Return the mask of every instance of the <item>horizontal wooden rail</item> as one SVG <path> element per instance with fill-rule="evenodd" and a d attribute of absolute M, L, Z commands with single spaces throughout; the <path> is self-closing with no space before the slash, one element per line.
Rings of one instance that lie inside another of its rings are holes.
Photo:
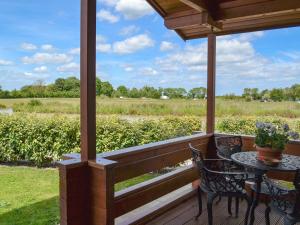
<path fill-rule="evenodd" d="M 188 148 L 188 143 L 182 143 L 178 145 L 169 146 L 166 150 L 167 153 L 162 154 L 158 152 L 154 153 L 152 157 L 147 158 L 142 155 L 139 160 L 132 161 L 125 164 L 124 163 L 118 164 L 115 168 L 115 182 L 120 182 L 143 174 L 161 169 L 169 166 L 173 166 L 179 163 L 191 158 L 191 153 Z M 203 151 L 205 155 L 207 147 L 209 138 L 201 140 L 195 141 L 190 142 L 197 148 Z"/>
<path fill-rule="evenodd" d="M 174 171 L 150 180 L 139 184 L 118 192 L 115 195 L 115 199 L 116 217 L 117 217 L 148 203 L 179 188 L 196 180 L 198 176 L 197 171 L 193 166 L 189 166 L 186 168 L 181 168 Z"/>

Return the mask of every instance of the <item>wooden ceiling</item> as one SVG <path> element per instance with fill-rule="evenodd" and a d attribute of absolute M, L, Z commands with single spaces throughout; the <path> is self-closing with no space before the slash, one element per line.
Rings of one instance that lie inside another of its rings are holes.
<path fill-rule="evenodd" d="M 174 30 L 185 40 L 206 37 L 209 33 L 213 32 L 219 35 L 231 34 L 244 32 L 248 32 L 271 29 L 296 26 L 300 26 L 300 0 L 146 0 L 164 19 L 165 25 L 168 29 Z"/>

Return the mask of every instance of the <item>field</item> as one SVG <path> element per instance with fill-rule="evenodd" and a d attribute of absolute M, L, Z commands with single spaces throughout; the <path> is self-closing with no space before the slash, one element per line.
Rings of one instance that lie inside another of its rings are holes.
<path fill-rule="evenodd" d="M 164 100 L 142 99 L 120 99 L 98 98 L 97 101 L 97 115 L 119 115 L 142 116 L 165 116 L 169 115 L 184 116 L 195 116 L 204 117 L 206 114 L 206 100 Z M 296 102 L 259 102 L 257 101 L 247 102 L 243 100 L 231 100 L 217 99 L 216 106 L 216 117 L 235 116 L 274 116 L 286 118 L 300 118 L 300 104 Z M 17 112 L 28 113 L 51 113 L 74 114 L 80 114 L 80 108 L 79 99 L 53 99 L 37 99 L 39 104 L 32 104 L 32 99 L 0 99 L 0 104 L 13 109 Z"/>

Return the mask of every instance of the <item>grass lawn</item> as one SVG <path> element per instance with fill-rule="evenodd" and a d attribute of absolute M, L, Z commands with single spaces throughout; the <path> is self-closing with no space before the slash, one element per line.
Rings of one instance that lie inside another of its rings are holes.
<path fill-rule="evenodd" d="M 58 184 L 59 178 L 57 169 L 42 169 L 26 167 L 14 167 L 0 166 L 0 225 L 57 225 L 59 222 L 59 217 L 58 194 L 59 193 Z M 155 177 L 155 174 L 148 174 L 123 182 L 116 184 L 115 189 L 117 191 Z"/>

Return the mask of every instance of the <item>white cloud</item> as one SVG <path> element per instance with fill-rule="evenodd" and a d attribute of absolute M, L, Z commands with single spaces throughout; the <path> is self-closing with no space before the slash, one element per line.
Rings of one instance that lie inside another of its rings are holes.
<path fill-rule="evenodd" d="M 154 46 L 154 41 L 146 34 L 140 34 L 142 35 L 137 35 L 129 38 L 122 41 L 116 42 L 113 45 L 113 52 L 120 54 L 130 54 L 146 48 Z"/>
<path fill-rule="evenodd" d="M 111 44 L 101 43 L 100 43 L 96 45 L 96 49 L 98 52 L 107 53 L 111 52 Z"/>
<path fill-rule="evenodd" d="M 120 0 L 116 3 L 115 10 L 118 12 L 122 13 L 126 19 L 135 19 L 148 15 L 152 14 L 154 11 L 150 5 L 144 0 Z"/>
<path fill-rule="evenodd" d="M 96 37 L 96 41 L 99 42 L 103 43 L 106 42 L 106 37 L 103 36 L 99 34 L 97 34 Z"/>
<path fill-rule="evenodd" d="M 131 72 L 135 69 L 133 67 L 129 66 L 128 66 L 123 69 L 127 72 Z"/>
<path fill-rule="evenodd" d="M 0 66 L 6 66 L 13 65 L 13 62 L 12 61 L 4 60 L 0 59 Z"/>
<path fill-rule="evenodd" d="M 103 4 L 107 6 L 115 6 L 117 4 L 118 0 L 99 0 L 97 1 L 101 4 Z"/>
<path fill-rule="evenodd" d="M 282 58 L 268 58 L 258 53 L 255 49 L 252 42 L 256 38 L 262 37 L 263 33 L 259 32 L 250 34 L 252 36 L 237 35 L 239 36 L 222 37 L 217 39 L 217 75 L 220 83 L 227 87 L 231 86 L 227 83 L 234 82 L 238 83 L 244 87 L 244 84 L 251 85 L 251 82 L 258 87 L 263 87 L 264 82 L 292 81 L 296 82 L 299 78 L 300 58 L 298 52 L 284 52 L 284 55 L 288 57 L 286 61 Z M 207 64 L 207 42 L 202 42 L 204 43 L 193 45 L 186 45 L 183 49 L 179 49 L 164 57 L 157 58 L 155 63 L 159 73 L 161 80 L 172 82 L 174 77 L 178 77 L 176 82 L 185 82 L 194 80 L 198 82 L 206 78 Z M 183 80 L 179 81 L 182 74 L 187 74 L 186 79 L 188 81 Z"/>
<path fill-rule="evenodd" d="M 72 48 L 74 49 L 70 49 L 69 54 L 75 55 L 79 55 L 80 53 L 80 48 Z"/>
<path fill-rule="evenodd" d="M 21 45 L 21 49 L 24 50 L 28 51 L 32 51 L 37 49 L 37 46 L 31 43 L 22 43 Z"/>
<path fill-rule="evenodd" d="M 253 32 L 241 34 L 239 37 L 239 40 L 242 41 L 251 41 L 257 38 L 259 38 L 263 36 L 264 34 L 264 32 L 262 31 L 256 31 L 258 32 Z"/>
<path fill-rule="evenodd" d="M 141 69 L 140 70 L 140 74 L 143 75 L 149 76 L 153 76 L 158 74 L 158 71 L 150 67 L 146 67 Z"/>
<path fill-rule="evenodd" d="M 40 66 L 42 67 L 38 67 L 34 68 L 34 72 L 39 73 L 47 73 L 48 72 L 48 68 L 45 66 Z"/>
<path fill-rule="evenodd" d="M 174 49 L 175 47 L 175 45 L 173 43 L 165 41 L 163 41 L 160 46 L 160 50 L 163 51 L 169 51 Z"/>
<path fill-rule="evenodd" d="M 98 0 L 99 3 L 110 7 L 114 7 L 115 11 L 116 11 L 124 15 L 125 19 L 137 19 L 146 15 L 150 15 L 154 12 L 153 8 L 144 0 Z"/>
<path fill-rule="evenodd" d="M 67 54 L 47 53 L 37 53 L 30 57 L 28 56 L 26 56 L 22 58 L 22 62 L 25 64 L 57 64 L 70 62 L 73 58 L 72 56 L 68 56 Z"/>
<path fill-rule="evenodd" d="M 79 72 L 80 68 L 80 65 L 76 63 L 73 62 L 57 67 L 57 71 L 62 72 Z"/>
<path fill-rule="evenodd" d="M 120 35 L 125 36 L 131 35 L 138 32 L 140 29 L 140 28 L 134 25 L 129 25 L 131 26 L 127 26 L 121 29 L 120 34 Z"/>
<path fill-rule="evenodd" d="M 41 48 L 42 50 L 47 51 L 51 51 L 55 50 L 54 46 L 53 46 L 50 44 L 44 44 L 46 45 L 42 45 Z"/>
<path fill-rule="evenodd" d="M 110 11 L 106 10 L 100 10 L 97 14 L 97 18 L 101 21 L 106 21 L 110 23 L 115 23 L 119 21 L 119 17 L 115 15 L 113 15 Z"/>

